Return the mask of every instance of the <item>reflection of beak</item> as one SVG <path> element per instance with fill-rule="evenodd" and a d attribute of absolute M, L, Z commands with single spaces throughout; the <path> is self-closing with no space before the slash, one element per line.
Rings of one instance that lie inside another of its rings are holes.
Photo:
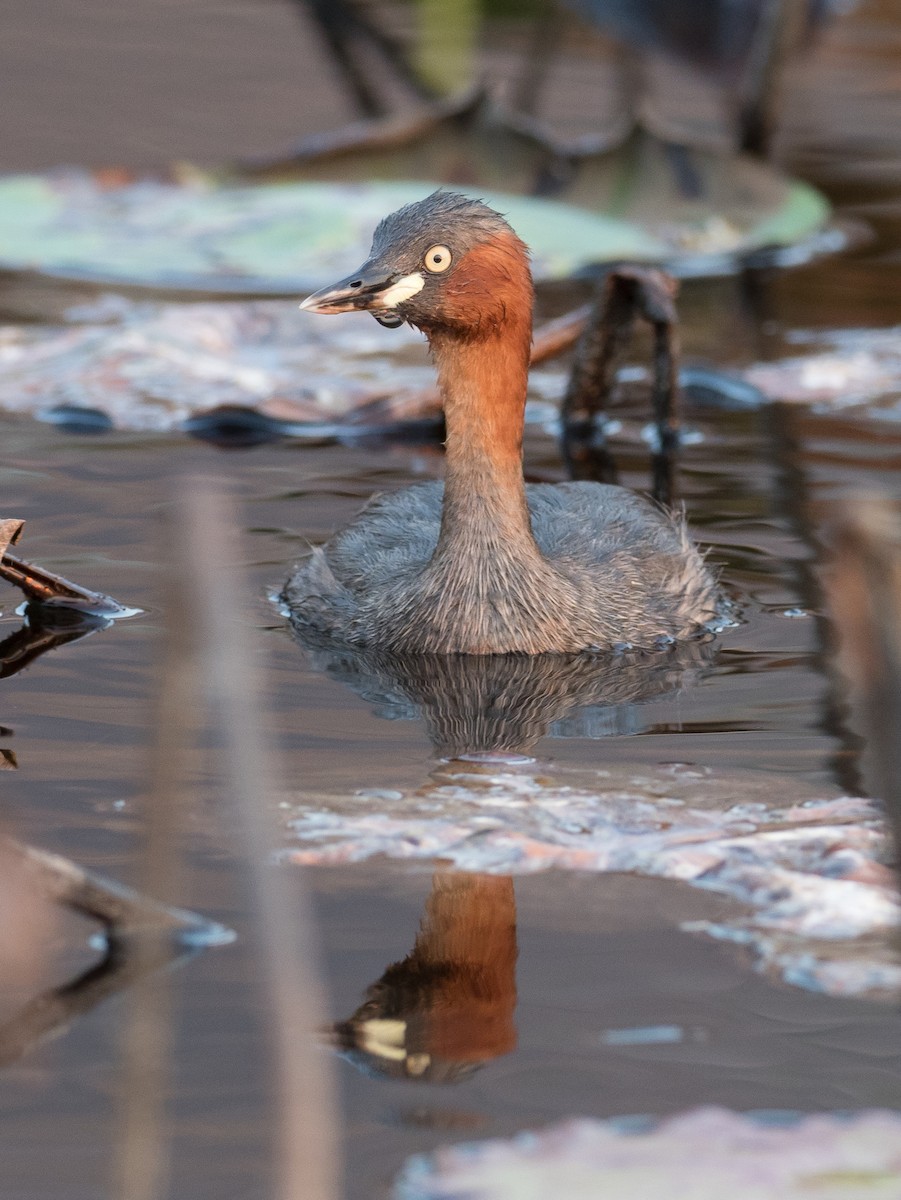
<path fill-rule="evenodd" d="M 419 271 L 402 277 L 376 264 L 368 263 L 352 275 L 334 285 L 321 289 L 305 299 L 299 306 L 303 310 L 323 314 L 332 314 L 353 311 L 369 311 L 379 313 L 390 313 L 400 304 L 419 292 L 424 285 L 425 278 Z"/>
<path fill-rule="evenodd" d="M 371 1018 L 362 1022 L 359 1028 L 359 1045 L 364 1051 L 381 1058 L 403 1062 L 407 1057 L 405 1048 L 406 1022 L 402 1020 L 378 1018 Z"/>

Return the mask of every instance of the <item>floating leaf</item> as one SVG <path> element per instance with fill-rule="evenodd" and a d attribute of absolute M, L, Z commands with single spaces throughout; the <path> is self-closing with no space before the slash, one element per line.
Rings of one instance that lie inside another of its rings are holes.
<path fill-rule="evenodd" d="M 222 186 L 198 180 L 183 184 L 146 181 L 108 188 L 86 173 L 72 172 L 51 176 L 13 176 L 0 179 L 0 266 L 68 279 L 156 289 L 241 294 L 306 294 L 355 269 L 367 256 L 374 227 L 384 215 L 433 191 L 435 182 L 395 181 L 332 183 L 311 181 Z M 735 162 L 728 167 L 728 179 L 741 175 L 744 206 L 719 207 L 725 168 L 710 160 L 702 171 L 709 199 L 681 202 L 664 190 L 667 168 L 656 156 L 643 153 L 634 161 L 582 160 L 576 181 L 567 193 L 576 203 L 537 199 L 477 186 L 459 187 L 502 211 L 531 248 L 538 281 L 563 278 L 589 265 L 617 261 L 664 262 L 692 273 L 729 269 L 726 258 L 771 244 L 785 244 L 815 233 L 828 216 L 828 206 L 813 190 L 768 174 L 766 189 L 748 182 L 766 168 Z M 625 203 L 622 188 L 641 197 L 640 203 Z M 760 216 L 761 189 L 766 203 Z"/>
<path fill-rule="evenodd" d="M 0 180 L 0 266 L 33 270 L 61 277 L 164 289 L 269 294 L 306 294 L 355 269 L 367 256 L 374 227 L 384 215 L 431 192 L 436 185 L 430 182 L 329 184 L 312 182 L 233 186 L 142 182 L 114 188 L 102 188 L 87 173 L 70 173 L 54 177 L 14 176 Z M 561 278 L 589 262 L 623 259 L 648 261 L 666 256 L 666 245 L 631 223 L 553 202 L 478 189 L 466 189 L 505 213 L 532 250 L 534 266 L 538 278 Z"/>
<path fill-rule="evenodd" d="M 901 1115 L 886 1111 L 865 1111 L 847 1117 L 816 1113 L 778 1126 L 716 1107 L 676 1115 L 651 1128 L 635 1131 L 634 1121 L 573 1120 L 536 1132 L 522 1133 L 509 1140 L 466 1144 L 440 1149 L 434 1155 L 410 1160 L 394 1191 L 397 1200 L 538 1200 L 557 1195 L 570 1200 L 724 1200 L 878 1200 L 895 1200 L 901 1193 Z"/>
<path fill-rule="evenodd" d="M 685 929 L 752 947 L 762 967 L 798 986 L 838 995 L 896 996 L 901 974 L 891 935 L 900 915 L 893 875 L 881 862 L 886 850 L 879 811 L 872 802 L 843 796 L 811 801 L 798 791 L 797 780 L 777 780 L 771 774 L 702 772 L 689 768 L 605 769 L 590 773 L 458 761 L 438 766 L 427 783 L 390 801 L 360 792 L 352 796 L 307 796 L 299 798 L 290 822 L 296 841 L 289 857 L 302 864 L 334 864 L 360 861 L 376 856 L 445 860 L 461 871 L 525 874 L 552 869 L 635 873 L 679 881 L 732 898 L 748 908 L 717 923 L 697 922 Z M 403 716 L 383 699 L 381 712 Z"/>

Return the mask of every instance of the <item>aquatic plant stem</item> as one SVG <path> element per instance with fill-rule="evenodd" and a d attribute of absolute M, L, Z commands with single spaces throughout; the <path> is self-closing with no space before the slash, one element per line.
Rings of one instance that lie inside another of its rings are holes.
<path fill-rule="evenodd" d="M 187 547 L 176 529 L 170 529 L 165 542 L 173 547 L 175 558 L 169 565 L 165 594 L 165 613 L 162 660 L 152 725 L 154 736 L 149 790 L 144 810 L 144 833 L 140 863 L 141 887 L 151 895 L 174 897 L 182 876 L 182 859 L 177 835 L 192 742 L 192 714 L 197 712 L 198 685 L 192 651 L 190 568 Z M 146 971 L 130 996 L 124 1039 L 124 1072 L 117 1160 L 117 1196 L 124 1200 L 160 1200 L 168 1193 L 169 1155 L 165 1108 L 171 1037 L 171 991 L 168 973 Z M 133 948 L 139 965 L 149 966 L 165 954 L 165 933 L 157 929 L 144 934 Z"/>
<path fill-rule="evenodd" d="M 191 563 L 194 624 L 199 633 L 199 670 L 222 734 L 225 773 L 251 875 L 263 977 L 271 1012 L 272 1059 L 279 1092 L 276 1192 L 277 1200 L 337 1200 L 340 1194 L 337 1103 L 329 1058 L 316 1047 L 313 1031 L 326 1023 L 312 920 L 298 871 L 293 871 L 290 891 L 284 873 L 271 862 L 276 841 L 273 772 L 260 721 L 260 689 L 256 683 L 257 674 L 248 646 L 248 602 L 236 565 L 235 531 L 239 527 L 234 505 L 207 485 L 192 485 L 177 512 Z"/>
<path fill-rule="evenodd" d="M 840 665 L 860 703 L 870 761 L 873 793 L 883 802 L 894 839 L 896 873 L 901 873 L 898 856 L 901 851 L 901 612 L 901 552 L 898 545 L 899 525 L 894 503 L 872 498 L 853 502 L 837 531 L 833 556 L 826 578 L 827 598 L 838 629 Z"/>

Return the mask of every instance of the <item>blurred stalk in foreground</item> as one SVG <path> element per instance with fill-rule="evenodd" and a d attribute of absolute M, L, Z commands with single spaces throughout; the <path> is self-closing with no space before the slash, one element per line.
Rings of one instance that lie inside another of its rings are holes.
<path fill-rule="evenodd" d="M 473 82 L 479 27 L 479 0 L 418 0 L 418 33 L 415 65 L 418 73 L 427 85 L 441 94 L 462 90 Z"/>
<path fill-rule="evenodd" d="M 190 624 L 195 642 L 199 678 L 222 736 L 225 782 L 234 802 L 239 833 L 250 868 L 262 977 L 271 1014 L 272 1064 L 279 1091 L 276 1200 L 336 1200 L 340 1193 L 337 1104 L 331 1060 L 319 1047 L 314 1032 L 325 1024 L 325 1011 L 312 918 L 300 874 L 292 867 L 290 885 L 284 870 L 271 861 L 277 839 L 272 758 L 261 723 L 262 693 L 248 639 L 254 624 L 238 563 L 242 561 L 236 510 L 231 501 L 206 486 L 191 485 L 177 510 L 183 557 L 178 565 L 191 586 Z"/>
<path fill-rule="evenodd" d="M 179 811 L 184 802 L 199 690 L 195 661 L 196 633 L 195 588 L 191 586 L 189 548 L 181 527 L 168 530 L 164 544 L 172 547 L 173 560 L 168 565 L 165 587 L 165 619 L 160 671 L 152 720 L 153 738 L 149 788 L 144 809 L 144 838 L 141 850 L 139 887 L 148 894 L 171 899 L 177 895 L 183 874 L 179 830 Z M 168 1193 L 169 1135 L 165 1113 L 171 1037 L 171 986 L 168 971 L 146 972 L 131 993 L 124 1030 L 122 1099 L 116 1165 L 118 1177 L 115 1193 L 121 1200 L 160 1200 Z M 160 930 L 144 933 L 133 949 L 138 960 L 149 966 L 165 954 L 166 932 Z"/>
<path fill-rule="evenodd" d="M 866 733 L 866 774 L 870 791 L 884 803 L 894 838 L 896 869 L 901 838 L 901 536 L 901 524 L 896 506 L 887 500 L 864 499 L 854 502 L 835 534 L 833 559 L 826 577 L 826 591 L 838 634 L 838 667 L 849 682 L 852 696 L 860 711 L 860 726 Z"/>

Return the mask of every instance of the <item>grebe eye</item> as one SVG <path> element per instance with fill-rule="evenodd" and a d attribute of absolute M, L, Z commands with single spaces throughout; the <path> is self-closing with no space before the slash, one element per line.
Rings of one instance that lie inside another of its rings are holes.
<path fill-rule="evenodd" d="M 431 247 L 426 253 L 424 259 L 424 264 L 427 270 L 432 273 L 441 273 L 447 270 L 451 264 L 452 256 L 450 249 L 446 246 L 440 244 Z"/>

